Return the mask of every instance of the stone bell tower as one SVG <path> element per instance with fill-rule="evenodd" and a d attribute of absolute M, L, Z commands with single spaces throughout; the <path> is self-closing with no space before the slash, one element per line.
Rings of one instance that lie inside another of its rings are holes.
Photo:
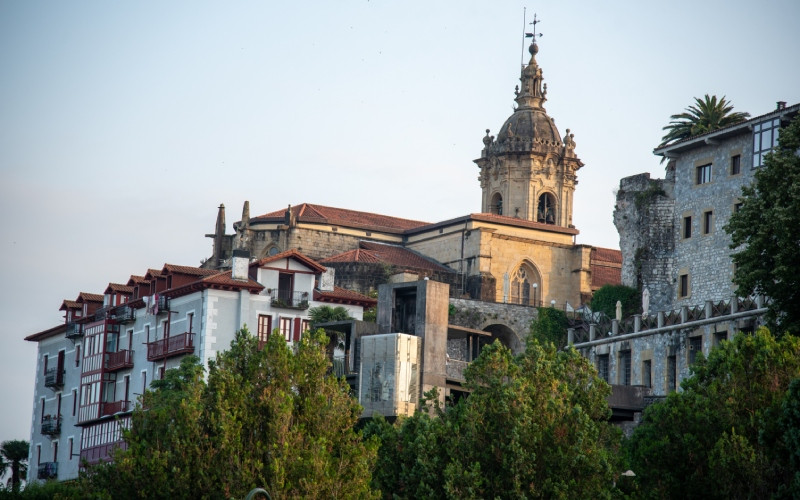
<path fill-rule="evenodd" d="M 496 139 L 487 130 L 481 155 L 475 162 L 480 168 L 479 180 L 482 188 L 482 212 L 495 214 L 564 227 L 572 227 L 573 195 L 577 180 L 576 171 L 584 165 L 575 154 L 575 142 L 568 128 L 563 140 L 553 120 L 547 114 L 543 106 L 546 99 L 547 85 L 543 83 L 542 71 L 535 58 L 539 48 L 534 41 L 529 48 L 531 56 L 529 63 L 521 69 L 521 85 L 516 88 L 516 109 L 503 125 Z"/>

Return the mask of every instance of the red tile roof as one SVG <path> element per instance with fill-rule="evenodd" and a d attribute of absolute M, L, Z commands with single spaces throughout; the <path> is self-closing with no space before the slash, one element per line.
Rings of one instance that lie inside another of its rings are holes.
<path fill-rule="evenodd" d="M 199 267 L 176 265 L 165 263 L 161 271 L 161 275 L 164 275 L 174 273 L 196 276 L 207 276 L 217 274 L 218 270 L 199 268 Z"/>
<path fill-rule="evenodd" d="M 105 297 L 101 294 L 91 294 L 93 293 L 80 292 L 77 301 L 80 302 L 103 302 Z"/>
<path fill-rule="evenodd" d="M 147 283 L 148 281 L 144 276 L 132 275 L 131 275 L 127 284 L 130 286 L 133 286 L 144 283 Z"/>
<path fill-rule="evenodd" d="M 133 294 L 133 286 L 126 285 L 115 283 L 109 283 L 109 284 L 104 293 L 109 293 L 113 292 L 125 294 Z"/>
<path fill-rule="evenodd" d="M 24 340 L 28 341 L 37 342 L 53 336 L 58 335 L 66 331 L 66 324 L 60 324 L 60 325 L 26 336 Z"/>
<path fill-rule="evenodd" d="M 366 229 L 372 229 L 378 231 L 398 233 L 406 230 L 428 225 L 429 223 L 367 212 L 304 203 L 300 205 L 291 207 L 292 214 L 296 217 L 298 222 L 306 222 L 327 224 Z M 250 225 L 260 222 L 279 222 L 284 220 L 286 209 L 282 209 L 250 219 Z"/>
<path fill-rule="evenodd" d="M 291 249 L 272 256 L 265 257 L 257 261 L 252 262 L 248 265 L 252 267 L 263 267 L 267 264 L 289 258 L 296 260 L 300 262 L 316 272 L 321 273 L 326 271 L 325 267 L 321 265 L 316 261 L 306 256 L 295 249 Z"/>
<path fill-rule="evenodd" d="M 435 261 L 409 249 L 400 246 L 373 242 L 363 241 L 359 243 L 360 248 L 321 260 L 323 264 L 339 262 L 383 263 L 403 268 L 453 273 L 453 270 L 442 265 Z"/>
<path fill-rule="evenodd" d="M 621 284 L 621 278 L 622 256 L 619 250 L 595 247 L 591 249 L 590 257 L 591 279 L 591 288 L 594 290 L 598 289 L 605 285 L 617 285 Z"/>
<path fill-rule="evenodd" d="M 593 261 L 599 261 L 617 264 L 621 266 L 622 262 L 622 256 L 620 250 L 597 247 L 593 247 L 591 251 L 590 259 Z"/>
<path fill-rule="evenodd" d="M 356 292 L 335 286 L 332 291 L 326 291 L 314 290 L 313 297 L 314 301 L 360 305 L 366 308 L 375 306 L 377 304 L 377 300 Z"/>
<path fill-rule="evenodd" d="M 62 303 L 62 304 L 59 310 L 76 309 L 80 309 L 82 308 L 82 304 L 76 301 L 67 300 L 65 299 Z"/>

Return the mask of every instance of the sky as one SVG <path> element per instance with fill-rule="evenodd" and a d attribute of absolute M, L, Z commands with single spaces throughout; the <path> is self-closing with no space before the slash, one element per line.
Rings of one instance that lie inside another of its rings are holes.
<path fill-rule="evenodd" d="M 0 212 L 6 215 L 0 242 L 3 284 L 0 288 L 0 440 L 29 439 L 37 348 L 23 337 L 64 322 L 58 307 L 82 291 L 101 294 L 109 282 L 126 282 L 129 276 L 169 263 L 194 266 L 209 255 L 218 205 L 225 203 L 229 232 L 247 199 L 253 216 L 306 202 L 434 222 L 481 211 L 477 165 L 487 127 L 494 136 L 513 109 L 523 47 L 523 8 L 541 19 L 538 60 L 548 87 L 546 109 L 563 135 L 570 127 L 584 166 L 578 173 L 573 222 L 580 231 L 576 242 L 618 249 L 618 236 L 611 219 L 620 178 L 644 172 L 663 178 L 663 167 L 652 153 L 670 117 L 707 93 L 729 98 L 736 110 L 758 115 L 774 110 L 776 101 L 800 102 L 799 32 L 800 4 L 795 0 L 745 1 L 599 2 L 590 0 L 563 2 L 372 0 L 325 2 L 54 1 L 0 1 Z"/>

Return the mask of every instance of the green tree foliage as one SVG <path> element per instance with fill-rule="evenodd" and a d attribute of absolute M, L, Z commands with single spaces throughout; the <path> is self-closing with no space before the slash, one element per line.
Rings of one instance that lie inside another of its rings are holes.
<path fill-rule="evenodd" d="M 445 411 L 436 405 L 391 425 L 379 419 L 368 426 L 368 432 L 380 436 L 382 445 L 373 479 L 386 498 L 496 498 L 608 498 L 614 493 L 613 483 L 620 466 L 616 461 L 619 432 L 606 422 L 609 410 L 606 400 L 611 388 L 598 377 L 589 362 L 574 350 L 558 351 L 550 344 L 543 346 L 530 339 L 526 352 L 518 358 L 498 342 L 484 348 L 480 356 L 466 371 L 466 385 L 473 393 Z"/>
<path fill-rule="evenodd" d="M 741 208 L 732 215 L 725 229 L 731 236 L 734 262 L 736 266 L 734 281 L 738 287 L 737 292 L 740 296 L 746 296 L 754 292 L 771 298 L 769 319 L 773 328 L 779 325 L 780 330 L 800 334 L 800 245 L 795 228 L 800 227 L 800 158 L 796 155 L 800 147 L 800 117 L 796 117 L 789 126 L 780 130 L 779 145 L 772 153 L 767 155 L 763 167 L 756 170 L 754 185 L 742 189 Z"/>
<path fill-rule="evenodd" d="M 28 464 L 29 442 L 22 440 L 8 440 L 0 444 L 0 454 L 4 466 L 3 471 L 7 468 L 11 471 L 10 483 L 12 491 L 18 492 L 22 482 L 27 472 Z"/>
<path fill-rule="evenodd" d="M 695 98 L 695 103 L 687 108 L 683 113 L 671 115 L 669 124 L 662 128 L 668 132 L 662 138 L 662 145 L 664 145 L 704 133 L 719 129 L 747 119 L 750 115 L 745 112 L 733 112 L 733 106 L 731 102 L 726 100 L 725 95 L 719 100 L 715 95 L 710 97 L 707 93 L 703 99 Z"/>
<path fill-rule="evenodd" d="M 565 313 L 562 311 L 553 307 L 539 307 L 537 314 L 537 318 L 532 321 L 530 327 L 530 337 L 535 339 L 541 344 L 552 343 L 557 348 L 562 348 L 566 346 L 567 342 L 567 335 L 568 321 Z"/>
<path fill-rule="evenodd" d="M 274 498 L 291 497 L 320 498 L 368 498 L 374 496 L 369 483 L 378 444 L 363 439 L 354 429 L 362 408 L 349 396 L 347 383 L 327 375 L 329 362 L 325 355 L 326 336 L 319 332 L 306 334 L 294 351 L 278 334 L 272 334 L 263 350 L 259 350 L 257 339 L 244 329 L 237 333 L 230 349 L 209 363 L 208 383 L 202 381 L 202 370 L 196 359 L 184 358 L 179 369 L 166 371 L 165 379 L 146 392 L 134 413 L 131 430 L 126 436 L 129 449 L 116 453 L 114 463 L 93 468 L 85 480 L 86 491 L 96 496 L 134 498 L 217 498 L 244 497 L 253 487 L 264 487 Z"/>
<path fill-rule="evenodd" d="M 591 302 L 591 307 L 594 312 L 602 312 L 611 318 L 616 318 L 616 304 L 619 300 L 622 305 L 622 317 L 626 318 L 638 313 L 641 309 L 641 294 L 637 289 L 621 285 L 605 285 L 594 293 Z"/>
<path fill-rule="evenodd" d="M 640 488 L 648 496 L 663 498 L 766 498 L 778 494 L 795 478 L 794 495 L 800 494 L 800 480 L 797 476 L 798 448 L 793 444 L 800 432 L 800 418 L 798 397 L 800 370 L 800 339 L 787 335 L 777 341 L 766 328 L 751 335 L 741 334 L 712 351 L 707 360 L 700 357 L 693 368 L 695 374 L 682 383 L 683 392 L 672 392 L 664 402 L 649 406 L 626 447 Z"/>
<path fill-rule="evenodd" d="M 342 321 L 353 319 L 346 308 L 342 306 L 331 307 L 326 305 L 313 307 L 308 310 L 309 317 L 312 325 L 314 327 L 319 324 L 327 322 Z"/>

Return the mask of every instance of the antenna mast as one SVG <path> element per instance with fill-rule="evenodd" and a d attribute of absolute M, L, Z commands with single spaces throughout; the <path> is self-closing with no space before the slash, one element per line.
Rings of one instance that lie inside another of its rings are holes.
<path fill-rule="evenodd" d="M 524 51 L 525 39 L 527 35 L 525 31 L 526 31 L 526 7 L 523 7 L 523 35 L 521 43 L 521 66 L 524 67 Z"/>

